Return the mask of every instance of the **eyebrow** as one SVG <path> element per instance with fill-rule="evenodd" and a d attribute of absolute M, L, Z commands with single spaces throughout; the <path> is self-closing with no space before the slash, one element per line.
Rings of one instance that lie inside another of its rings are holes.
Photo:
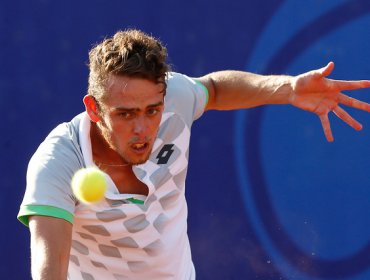
<path fill-rule="evenodd" d="M 125 111 L 129 112 L 140 111 L 140 108 L 131 108 L 121 107 L 117 107 L 113 109 L 116 111 Z M 146 109 L 161 106 L 164 104 L 163 101 L 160 101 L 160 102 L 153 104 L 148 105 L 146 108 Z"/>

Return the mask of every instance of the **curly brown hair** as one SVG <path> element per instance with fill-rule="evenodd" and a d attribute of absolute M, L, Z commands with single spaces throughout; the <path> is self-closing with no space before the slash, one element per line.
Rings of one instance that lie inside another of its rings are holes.
<path fill-rule="evenodd" d="M 106 82 L 111 74 L 116 75 L 120 75 L 132 77 L 138 77 L 150 80 L 156 83 L 163 83 L 166 87 L 166 73 L 170 71 L 170 67 L 166 62 L 167 54 L 167 50 L 159 40 L 141 31 L 133 29 L 128 29 L 123 31 L 119 31 L 110 38 L 106 38 L 104 41 L 92 48 L 89 54 L 89 70 L 90 68 L 89 79 L 88 94 L 92 95 L 97 101 L 103 100 L 105 94 Z"/>

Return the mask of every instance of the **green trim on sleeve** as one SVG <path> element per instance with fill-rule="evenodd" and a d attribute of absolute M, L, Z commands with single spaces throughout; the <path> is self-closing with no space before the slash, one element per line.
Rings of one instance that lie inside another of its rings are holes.
<path fill-rule="evenodd" d="M 196 80 L 194 80 L 196 83 L 202 87 L 206 95 L 206 106 L 208 103 L 209 97 L 209 93 L 207 88 L 200 82 Z"/>
<path fill-rule="evenodd" d="M 132 198 L 128 198 L 127 201 L 128 201 L 135 204 L 142 204 L 140 205 L 144 204 L 144 201 L 138 199 Z"/>
<path fill-rule="evenodd" d="M 74 215 L 67 211 L 63 209 L 51 206 L 41 205 L 29 205 L 25 206 L 22 206 L 19 213 L 17 219 L 25 225 L 28 226 L 29 220 L 29 216 L 35 215 L 42 216 L 47 216 L 59 218 L 63 219 L 73 224 Z"/>

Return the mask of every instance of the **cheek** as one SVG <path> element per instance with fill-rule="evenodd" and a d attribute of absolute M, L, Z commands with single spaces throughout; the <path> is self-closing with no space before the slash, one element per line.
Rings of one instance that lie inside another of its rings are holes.
<path fill-rule="evenodd" d="M 120 142 L 127 141 L 127 140 L 130 136 L 131 132 L 131 127 L 129 123 L 125 123 L 124 125 L 119 125 L 117 124 L 113 126 L 111 131 L 112 135 L 116 140 Z"/>
<path fill-rule="evenodd" d="M 120 122 L 110 121 L 108 123 L 107 119 L 102 125 L 104 128 L 104 132 L 106 136 L 110 141 L 115 146 L 122 146 L 123 142 L 127 141 L 128 135 L 129 134 L 128 125 L 125 123 L 123 126 Z"/>
<path fill-rule="evenodd" d="M 155 121 L 154 119 L 152 123 L 151 130 L 154 131 L 152 132 L 156 134 L 158 131 L 160 126 L 162 115 L 159 115 L 159 116 L 155 118 Z"/>

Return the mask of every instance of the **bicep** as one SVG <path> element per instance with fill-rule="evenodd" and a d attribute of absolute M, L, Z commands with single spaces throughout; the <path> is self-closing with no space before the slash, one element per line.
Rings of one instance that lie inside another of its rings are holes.
<path fill-rule="evenodd" d="M 71 244 L 72 230 L 72 224 L 62 219 L 45 216 L 31 216 L 29 220 L 29 225 L 31 237 L 31 260 L 32 274 L 35 279 L 66 279 L 67 275 L 69 257 Z"/>

